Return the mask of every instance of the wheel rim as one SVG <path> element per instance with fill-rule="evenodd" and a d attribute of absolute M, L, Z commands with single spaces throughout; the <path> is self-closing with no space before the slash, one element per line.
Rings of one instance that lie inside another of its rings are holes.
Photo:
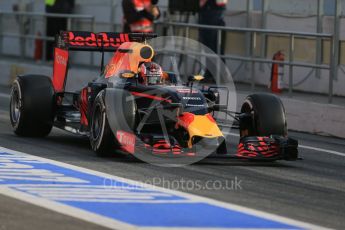
<path fill-rule="evenodd" d="M 241 111 L 241 113 L 253 113 L 253 107 L 250 101 L 248 100 L 246 100 L 242 106 Z M 253 135 L 253 131 L 252 129 L 254 128 L 254 124 L 251 125 L 253 126 L 250 130 L 250 128 L 244 130 L 240 130 L 240 136 L 241 138 L 247 136 Z"/>
<path fill-rule="evenodd" d="M 10 110 L 11 112 L 11 118 L 14 123 L 17 123 L 19 121 L 21 114 L 21 103 L 18 91 L 17 89 L 14 89 L 12 92 L 10 107 L 11 106 Z"/>

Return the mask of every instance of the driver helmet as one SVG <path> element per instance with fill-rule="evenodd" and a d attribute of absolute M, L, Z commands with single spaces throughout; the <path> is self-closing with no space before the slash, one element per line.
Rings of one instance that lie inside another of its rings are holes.
<path fill-rule="evenodd" d="M 145 63 L 142 63 L 139 68 L 139 76 L 141 80 L 142 83 L 146 85 L 152 85 L 161 84 L 163 79 L 163 74 L 162 67 L 158 64 L 154 62 L 149 62 Z"/>

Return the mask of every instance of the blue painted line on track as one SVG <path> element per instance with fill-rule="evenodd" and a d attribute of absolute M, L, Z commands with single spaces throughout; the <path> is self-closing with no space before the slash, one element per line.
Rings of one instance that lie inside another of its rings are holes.
<path fill-rule="evenodd" d="M 39 198 L 45 199 L 73 207 L 132 225 L 140 227 L 164 227 L 187 228 L 223 228 L 296 229 L 300 229 L 300 227 L 278 221 L 257 216 L 233 209 L 225 208 L 200 200 L 194 200 L 189 197 L 181 195 L 177 195 L 172 191 L 161 190 L 149 187 L 144 187 L 114 179 L 111 189 L 104 184 L 106 178 L 55 164 L 50 161 L 26 155 L 3 151 L 0 154 L 0 185 Z"/>
<path fill-rule="evenodd" d="M 252 228 L 275 229 L 291 229 L 296 227 L 242 213 L 234 210 L 229 210 L 204 203 L 182 204 L 179 203 L 175 204 L 123 204 L 89 203 L 67 202 L 65 203 L 85 210 L 92 211 L 96 209 L 101 214 L 108 217 L 120 220 L 127 223 L 138 226 L 171 227 L 213 228 Z"/>

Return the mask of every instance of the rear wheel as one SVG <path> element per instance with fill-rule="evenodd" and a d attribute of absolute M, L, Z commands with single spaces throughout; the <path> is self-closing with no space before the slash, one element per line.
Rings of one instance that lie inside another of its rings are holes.
<path fill-rule="evenodd" d="M 46 76 L 36 75 L 26 75 L 24 76 L 18 76 L 14 82 L 12 87 L 10 105 L 10 119 L 14 131 L 18 136 L 35 137 L 45 137 L 50 133 L 53 126 L 54 112 L 54 90 L 50 78 Z"/>
<path fill-rule="evenodd" d="M 241 121 L 240 127 L 241 133 L 241 137 L 250 136 L 268 136 L 272 135 L 287 136 L 287 124 L 284 106 L 281 101 L 277 96 L 270 94 L 254 94 L 247 97 L 241 108 L 241 113 L 246 113 L 252 115 Z"/>

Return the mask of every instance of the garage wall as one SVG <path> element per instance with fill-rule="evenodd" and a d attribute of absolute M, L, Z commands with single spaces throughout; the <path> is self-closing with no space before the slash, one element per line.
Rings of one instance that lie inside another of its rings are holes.
<path fill-rule="evenodd" d="M 267 23 L 266 28 L 271 29 L 300 31 L 307 32 L 316 32 L 316 4 L 317 0 L 266 0 L 268 3 L 267 9 L 270 13 L 267 16 Z M 121 0 L 76 0 L 76 13 L 95 15 L 97 24 L 96 31 L 117 31 L 121 30 L 122 17 Z M 296 89 L 313 92 L 326 93 L 328 89 L 328 81 L 329 75 L 328 71 L 322 71 L 322 76 L 318 77 L 315 73 L 311 73 L 312 70 L 307 68 L 295 68 L 294 71 Z M 226 17 L 226 22 L 228 26 L 239 27 L 244 27 L 247 25 L 246 4 L 247 0 L 230 0 Z M 311 39 L 299 38 L 296 41 L 296 51 L 294 57 L 295 60 L 303 62 L 313 63 L 316 58 L 316 41 Z M 341 19 L 341 43 L 339 76 L 335 85 L 335 92 L 336 94 L 345 96 L 345 75 L 343 70 L 345 63 L 345 19 Z M 0 2 L 0 9 L 8 11 L 12 9 L 13 4 L 19 4 L 21 10 L 44 12 L 44 0 L 4 0 Z M 243 33 L 227 33 L 226 50 L 228 54 L 245 56 L 246 50 L 245 37 Z M 287 39 L 283 37 L 278 37 L 270 36 L 266 38 L 269 42 L 264 57 L 271 58 L 276 51 L 281 50 L 286 51 L 286 58 L 288 58 L 289 43 Z M 3 52 L 7 54 L 19 55 L 20 51 L 20 43 L 19 39 L 11 38 L 3 38 Z M 232 61 L 227 63 L 233 72 L 237 71 L 236 79 L 239 81 L 249 81 L 250 77 L 250 70 L 247 68 L 239 68 L 240 62 Z M 270 74 L 270 65 L 260 65 L 257 74 L 257 83 L 265 85 L 269 84 Z M 5 19 L 3 29 L 10 33 L 18 33 L 19 30 L 18 21 L 15 17 Z M 28 23 L 28 30 L 30 34 L 35 34 L 39 31 L 44 35 L 44 25 L 42 20 L 38 19 Z M 328 16 L 324 16 L 322 22 L 324 33 L 332 33 L 333 29 L 333 17 Z M 250 26 L 258 28 L 261 24 L 261 14 L 257 11 L 252 11 L 250 15 Z M 329 63 L 330 57 L 330 45 L 329 41 L 323 41 L 323 63 Z M 25 55 L 32 58 L 34 51 L 34 40 L 28 40 L 25 44 Z M 87 54 L 77 54 L 73 58 L 87 65 L 90 62 L 91 56 Z M 88 22 L 74 22 L 74 28 L 88 30 L 90 26 Z M 257 56 L 261 55 L 261 38 L 259 35 L 257 46 L 255 53 Z M 160 0 L 160 7 L 164 10 L 167 6 L 169 0 Z M 198 39 L 198 30 L 191 30 L 191 38 Z M 259 0 L 255 0 L 256 4 L 252 0 L 250 8 L 255 9 Z M 345 12 L 345 0 L 341 0 L 341 4 L 342 12 Z M 324 0 L 325 4 L 333 0 Z M 113 23 L 119 25 L 114 28 Z M 309 79 L 303 80 L 309 75 Z M 287 69 L 286 67 L 286 75 L 288 75 Z"/>

